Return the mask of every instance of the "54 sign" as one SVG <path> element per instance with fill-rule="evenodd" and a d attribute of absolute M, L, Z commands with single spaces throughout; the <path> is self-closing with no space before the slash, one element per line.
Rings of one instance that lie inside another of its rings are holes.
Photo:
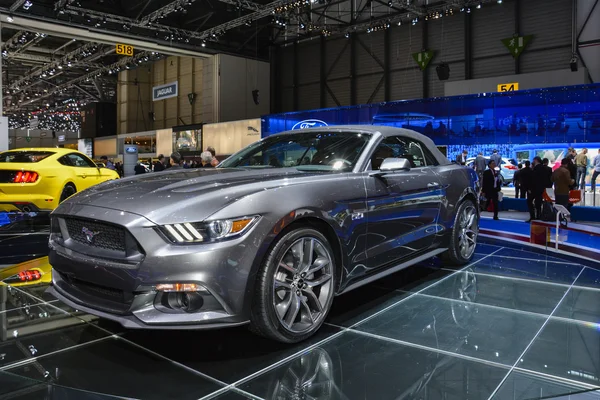
<path fill-rule="evenodd" d="M 497 91 L 500 92 L 505 92 L 518 91 L 519 89 L 519 83 L 517 82 L 513 83 L 509 83 L 501 84 L 497 85 Z"/>

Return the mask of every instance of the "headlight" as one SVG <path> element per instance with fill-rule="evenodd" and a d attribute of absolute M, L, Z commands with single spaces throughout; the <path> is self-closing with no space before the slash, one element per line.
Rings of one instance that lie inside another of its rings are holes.
<path fill-rule="evenodd" d="M 227 239 L 243 235 L 258 220 L 258 216 L 244 217 L 233 219 L 216 220 L 197 223 L 188 223 L 164 225 L 160 230 L 166 236 L 168 240 L 174 243 L 181 244 L 198 243 L 213 242 L 219 240 Z"/>

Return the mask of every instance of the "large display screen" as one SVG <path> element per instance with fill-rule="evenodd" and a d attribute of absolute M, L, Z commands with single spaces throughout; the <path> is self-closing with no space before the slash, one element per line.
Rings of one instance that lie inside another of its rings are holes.
<path fill-rule="evenodd" d="M 179 126 L 173 128 L 173 150 L 183 153 L 188 152 L 198 152 L 202 151 L 202 125 L 191 125 L 187 126 Z"/>

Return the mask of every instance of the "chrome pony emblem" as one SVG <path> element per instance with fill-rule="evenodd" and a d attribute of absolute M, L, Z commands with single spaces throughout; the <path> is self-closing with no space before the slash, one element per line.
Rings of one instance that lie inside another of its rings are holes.
<path fill-rule="evenodd" d="M 310 119 L 308 120 L 300 121 L 293 126 L 292 129 L 293 130 L 305 129 L 319 127 L 325 127 L 329 125 L 325 122 L 321 120 L 314 119 Z"/>
<path fill-rule="evenodd" d="M 94 239 L 97 235 L 101 233 L 102 232 L 97 231 L 95 232 L 85 227 L 82 228 L 82 233 L 85 235 L 86 239 L 89 243 L 93 243 Z"/>

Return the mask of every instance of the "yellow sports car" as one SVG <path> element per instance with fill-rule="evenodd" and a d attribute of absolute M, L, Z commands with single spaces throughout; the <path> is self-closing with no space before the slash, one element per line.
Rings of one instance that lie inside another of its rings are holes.
<path fill-rule="evenodd" d="M 100 168 L 95 163 L 82 153 L 70 149 L 60 148 L 34 148 L 13 150 L 0 153 L 0 211 L 19 211 L 30 212 L 51 211 L 55 209 L 59 203 L 78 192 L 100 183 L 119 178 L 118 172 L 105 168 Z"/>

